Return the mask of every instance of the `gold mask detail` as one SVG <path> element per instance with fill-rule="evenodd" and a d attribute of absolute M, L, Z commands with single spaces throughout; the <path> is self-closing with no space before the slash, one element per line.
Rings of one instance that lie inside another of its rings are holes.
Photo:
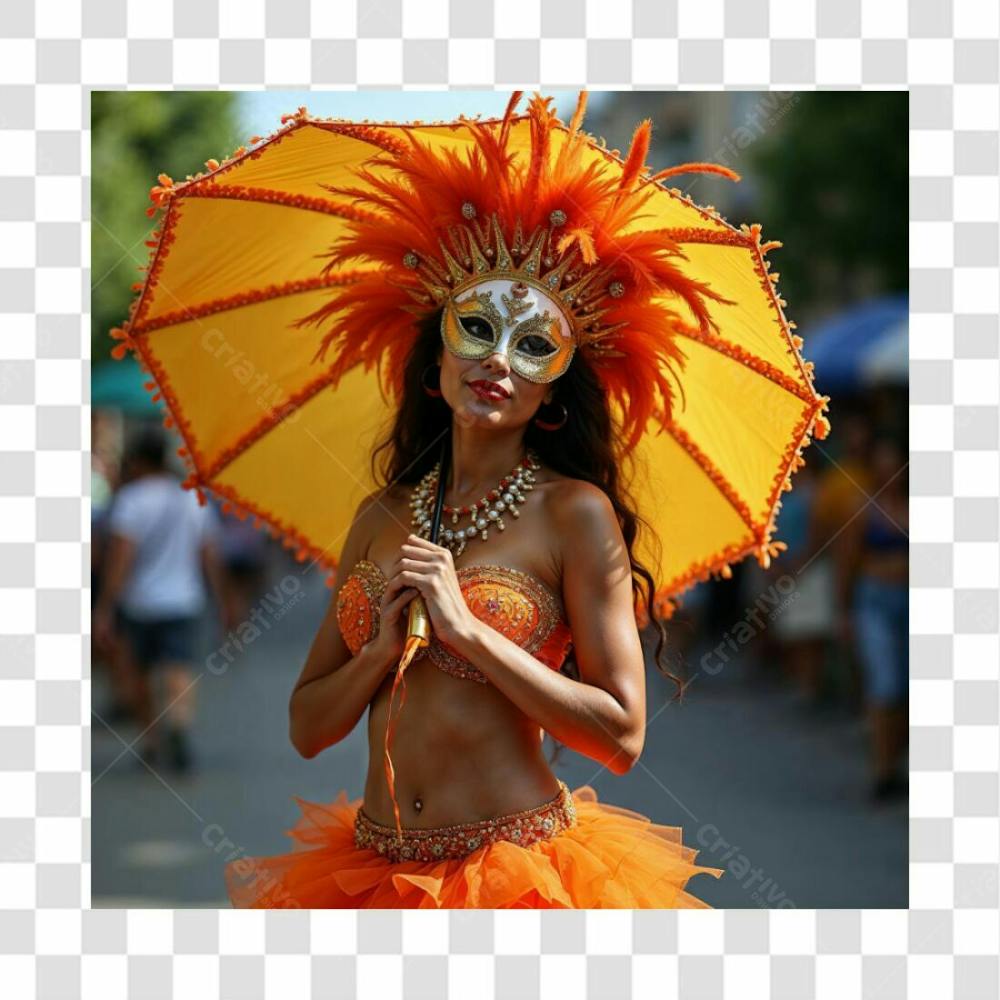
<path fill-rule="evenodd" d="M 451 353 L 460 358 L 481 360 L 495 353 L 502 353 L 507 357 L 511 370 L 529 382 L 550 383 L 565 372 L 575 351 L 576 343 L 568 322 L 554 301 L 540 290 L 521 281 L 491 279 L 479 282 L 447 299 L 444 306 L 441 329 L 443 343 Z"/>

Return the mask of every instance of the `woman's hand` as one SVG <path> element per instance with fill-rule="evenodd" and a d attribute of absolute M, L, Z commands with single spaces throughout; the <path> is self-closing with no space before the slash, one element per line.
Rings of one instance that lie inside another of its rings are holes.
<path fill-rule="evenodd" d="M 426 603 L 434 633 L 446 643 L 454 644 L 454 640 L 469 635 L 476 623 L 461 591 L 450 550 L 411 533 L 401 548 L 386 587 L 386 593 L 389 597 L 404 588 L 416 587 Z"/>
<path fill-rule="evenodd" d="M 389 666 L 395 666 L 401 658 L 406 639 L 408 616 L 404 613 L 412 599 L 420 593 L 416 588 L 405 587 L 394 595 L 387 586 L 380 602 L 380 625 L 378 633 L 369 643 L 371 650 Z"/>

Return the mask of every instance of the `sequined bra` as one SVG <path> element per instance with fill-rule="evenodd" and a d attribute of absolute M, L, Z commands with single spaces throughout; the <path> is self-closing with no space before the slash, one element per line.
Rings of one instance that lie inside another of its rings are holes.
<path fill-rule="evenodd" d="M 466 604 L 476 617 L 526 650 L 551 669 L 559 670 L 572 645 L 571 631 L 564 619 L 560 602 L 551 589 L 531 574 L 497 565 L 482 564 L 459 567 L 456 572 Z M 345 642 L 353 655 L 377 634 L 380 626 L 379 611 L 382 596 L 387 580 L 381 568 L 371 560 L 361 559 L 342 584 L 337 601 L 338 623 Z M 481 671 L 432 633 L 430 643 L 418 651 L 414 660 L 427 656 L 439 668 L 454 676 L 487 683 Z"/>

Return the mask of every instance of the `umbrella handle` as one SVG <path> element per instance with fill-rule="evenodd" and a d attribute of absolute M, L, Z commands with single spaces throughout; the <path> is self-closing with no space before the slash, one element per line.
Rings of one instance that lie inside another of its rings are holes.
<path fill-rule="evenodd" d="M 419 648 L 428 644 L 431 631 L 431 623 L 429 613 L 422 595 L 418 593 L 408 606 L 407 644 Z M 432 542 L 437 542 L 444 503 L 443 500 L 450 456 L 449 440 L 450 436 L 446 434 L 442 444 L 436 493 L 429 534 Z"/>
<path fill-rule="evenodd" d="M 413 598 L 408 606 L 408 619 L 407 638 L 417 640 L 418 647 L 428 645 L 431 631 L 431 623 L 429 613 L 422 595 L 419 594 Z"/>

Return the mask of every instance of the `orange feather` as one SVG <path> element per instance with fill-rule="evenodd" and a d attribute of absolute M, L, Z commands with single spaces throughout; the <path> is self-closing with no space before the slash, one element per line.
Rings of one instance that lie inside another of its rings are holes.
<path fill-rule="evenodd" d="M 737 182 L 742 178 L 739 174 L 729 168 L 719 164 L 693 162 L 678 165 L 659 171 L 650 178 L 654 181 L 660 181 L 678 175 L 690 173 L 709 173 L 718 175 Z"/>
<path fill-rule="evenodd" d="M 652 120 L 646 119 L 637 126 L 633 134 L 627 158 L 624 164 L 619 187 L 622 192 L 629 193 L 633 190 L 635 183 L 645 165 L 650 143 Z"/>

